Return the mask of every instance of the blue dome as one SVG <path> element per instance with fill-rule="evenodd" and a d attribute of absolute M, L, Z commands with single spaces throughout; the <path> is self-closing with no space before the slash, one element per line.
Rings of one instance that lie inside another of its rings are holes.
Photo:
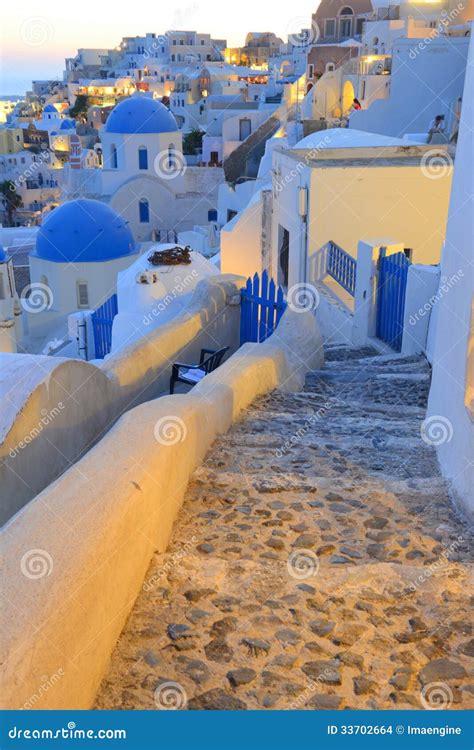
<path fill-rule="evenodd" d="M 75 122 L 70 119 L 66 119 L 62 121 L 60 128 L 62 130 L 75 128 Z"/>
<path fill-rule="evenodd" d="M 51 212 L 38 231 L 34 256 L 48 261 L 64 263 L 93 262 L 107 261 L 135 254 L 137 250 L 133 236 L 126 222 L 109 205 L 96 200 L 79 199 L 66 202 Z"/>
<path fill-rule="evenodd" d="M 174 117 L 168 109 L 159 101 L 138 94 L 130 97 L 117 104 L 111 112 L 104 126 L 105 132 L 110 133 L 137 134 L 177 132 L 178 126 Z"/>
<path fill-rule="evenodd" d="M 43 112 L 50 113 L 54 113 L 58 114 L 57 108 L 53 106 L 55 105 L 49 104 L 44 108 Z"/>

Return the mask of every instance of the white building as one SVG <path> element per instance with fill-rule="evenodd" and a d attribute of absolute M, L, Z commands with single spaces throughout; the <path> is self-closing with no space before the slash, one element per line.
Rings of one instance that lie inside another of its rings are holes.
<path fill-rule="evenodd" d="M 379 89 L 376 97 L 372 99 L 369 107 L 352 113 L 349 122 L 351 128 L 400 137 L 407 133 L 427 133 L 430 123 L 436 115 L 444 115 L 448 132 L 451 128 L 456 103 L 463 93 L 469 43 L 469 37 L 440 36 L 426 42 L 422 40 L 405 38 L 397 40 L 392 51 L 390 83 L 388 88 Z M 362 73 L 354 85 L 355 96 L 362 95 L 362 80 L 375 76 L 370 73 L 364 77 Z M 378 75 L 379 80 L 387 77 Z"/>
<path fill-rule="evenodd" d="M 432 363 L 433 373 L 428 408 L 428 418 L 425 424 L 425 436 L 436 446 L 442 471 L 449 481 L 455 500 L 471 515 L 474 511 L 474 470 L 473 457 L 474 435 L 474 277 L 473 269 L 474 249 L 474 201 L 473 197 L 474 111 L 472 96 L 474 86 L 474 47 L 471 41 L 461 121 L 445 245 L 441 261 L 441 281 L 432 315 Z M 443 293 L 443 285 L 453 277 L 457 279 L 456 284 Z"/>
<path fill-rule="evenodd" d="M 0 154 L 0 181 L 10 180 L 15 186 L 16 193 L 21 197 L 22 204 L 15 213 L 15 219 L 18 223 L 35 222 L 40 221 L 43 214 L 58 205 L 63 177 L 63 171 L 60 163 L 53 153 L 47 149 L 36 154 L 31 150 L 24 150 L 9 154 Z M 4 202 L 0 197 L 0 206 L 4 207 Z"/>
<path fill-rule="evenodd" d="M 318 281 L 321 273 L 320 256 L 328 241 L 333 241 L 355 258 L 360 237 L 377 235 L 403 237 L 414 261 L 424 263 L 438 263 L 444 238 L 451 180 L 451 170 L 444 146 L 439 147 L 441 156 L 448 163 L 438 179 L 430 179 L 422 165 L 423 155 L 429 147 L 394 138 L 347 129 L 335 128 L 311 134 L 291 148 L 273 148 L 272 180 L 254 193 L 248 206 L 221 229 L 221 270 L 248 276 L 266 269 L 277 282 L 287 287 L 305 281 Z"/>
<path fill-rule="evenodd" d="M 217 201 L 217 189 L 225 177 L 221 169 L 188 166 L 182 150 L 182 137 L 174 117 L 162 103 L 144 94 L 137 94 L 120 102 L 111 112 L 101 132 L 101 144 L 103 155 L 103 169 L 97 171 L 97 175 L 87 175 L 85 182 L 85 195 L 96 197 L 106 202 L 128 222 L 136 241 L 149 241 L 162 232 L 172 232 L 189 229 L 195 224 L 203 224 L 209 220 L 209 211 L 214 211 Z"/>
<path fill-rule="evenodd" d="M 305 119 L 331 119 L 349 118 L 349 127 L 365 131 L 401 137 L 408 133 L 427 133 L 430 123 L 437 114 L 444 115 L 448 132 L 451 126 L 455 104 L 462 94 L 469 38 L 459 35 L 453 26 L 440 26 L 431 17 L 443 18 L 441 5 L 423 21 L 422 16 L 414 17 L 406 14 L 414 11 L 409 3 L 393 7 L 395 19 L 388 12 L 386 20 L 375 20 L 365 23 L 362 42 L 358 43 L 360 55 L 339 65 L 329 64 L 327 70 L 315 83 L 306 96 L 303 109 Z M 353 112 L 353 102 L 357 97 L 362 109 Z M 426 3 L 417 5 L 426 11 Z"/>

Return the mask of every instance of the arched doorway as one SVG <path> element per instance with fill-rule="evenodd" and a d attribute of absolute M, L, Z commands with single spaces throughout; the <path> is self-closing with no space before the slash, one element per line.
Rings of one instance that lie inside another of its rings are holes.
<path fill-rule="evenodd" d="M 355 93 L 353 85 L 351 81 L 346 80 L 343 87 L 342 102 L 342 115 L 346 114 L 352 105 L 353 101 L 355 97 Z"/>

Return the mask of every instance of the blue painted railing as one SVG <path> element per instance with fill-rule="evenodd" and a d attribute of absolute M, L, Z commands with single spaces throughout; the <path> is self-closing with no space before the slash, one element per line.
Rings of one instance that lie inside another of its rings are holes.
<path fill-rule="evenodd" d="M 254 275 L 253 280 L 248 278 L 245 288 L 241 290 L 241 312 L 240 335 L 240 344 L 248 342 L 262 342 L 271 335 L 276 328 L 287 306 L 282 287 L 277 288 L 273 279 L 268 280 L 268 274 L 265 270 L 262 275 L 261 284 L 258 274 Z"/>
<path fill-rule="evenodd" d="M 112 328 L 113 320 L 118 311 L 117 295 L 114 294 L 96 310 L 92 313 L 92 323 L 94 336 L 95 354 L 95 359 L 102 359 L 110 352 L 112 337 Z"/>
<path fill-rule="evenodd" d="M 379 264 L 379 273 L 377 291 L 377 306 L 376 335 L 397 351 L 401 351 L 402 346 L 404 314 L 408 269 L 411 264 L 403 251 L 386 257 L 382 249 Z"/>
<path fill-rule="evenodd" d="M 327 273 L 333 278 L 348 292 L 353 296 L 355 292 L 356 274 L 357 261 L 334 242 L 330 241 L 327 248 Z"/>

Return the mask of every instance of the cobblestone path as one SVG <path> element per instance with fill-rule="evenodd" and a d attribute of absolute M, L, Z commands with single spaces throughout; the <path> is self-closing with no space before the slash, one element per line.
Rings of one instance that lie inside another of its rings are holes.
<path fill-rule="evenodd" d="M 429 440 L 439 440 L 445 424 L 424 421 L 430 371 L 423 358 L 378 357 L 372 349 L 328 348 L 325 369 L 309 374 L 304 392 L 297 394 L 273 393 L 256 401 L 226 435 L 217 440 L 203 465 L 194 473 L 167 553 L 154 556 L 144 586 L 119 641 L 97 699 L 97 709 L 153 709 L 174 706 L 191 709 L 285 709 L 474 707 L 474 648 L 470 611 L 473 601 L 469 529 L 454 513 Z"/>

